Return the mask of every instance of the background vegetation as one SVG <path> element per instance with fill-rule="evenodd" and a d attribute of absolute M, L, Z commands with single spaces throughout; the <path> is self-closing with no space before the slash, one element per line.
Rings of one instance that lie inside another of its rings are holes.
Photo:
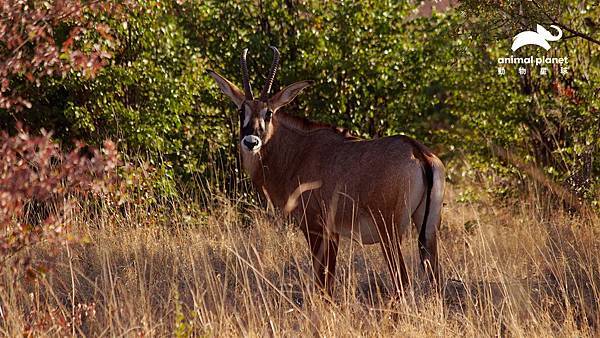
<path fill-rule="evenodd" d="M 415 10 L 419 4 L 369 1 L 324 4 L 310 1 L 235 2 L 143 1 L 120 6 L 107 3 L 100 8 L 82 5 L 78 16 L 66 19 L 64 14 L 50 12 L 56 19 L 44 23 L 45 33 L 60 52 L 46 64 L 35 59 L 44 51 L 26 36 L 31 28 L 15 20 L 14 29 L 22 29 L 24 43 L 0 45 L 7 67 L 3 97 L 20 97 L 27 103 L 7 105 L 0 112 L 3 129 L 11 129 L 15 120 L 21 120 L 33 131 L 51 129 L 64 144 L 76 139 L 99 145 L 107 138 L 115 140 L 123 154 L 143 155 L 169 178 L 186 177 L 192 174 L 207 175 L 208 163 L 220 159 L 229 163 L 235 160 L 236 124 L 232 108 L 204 72 L 210 67 L 239 82 L 239 54 L 243 48 L 250 47 L 251 80 L 258 86 L 264 79 L 270 58 L 268 44 L 278 46 L 283 55 L 282 66 L 274 88 L 305 78 L 318 81 L 289 111 L 342 126 L 366 137 L 404 133 L 436 146 L 446 160 L 468 157 L 480 169 L 513 174 L 514 183 L 524 181 L 515 165 L 497 157 L 494 146 L 508 149 L 525 164 L 534 164 L 553 180 L 579 194 L 597 202 L 598 179 L 599 105 L 599 69 L 597 31 L 598 6 L 587 2 L 551 2 L 547 4 L 512 2 L 463 2 L 457 9 L 423 18 Z M 525 47 L 515 55 L 568 57 L 571 61 L 566 75 L 555 67 L 546 75 L 539 75 L 539 67 L 529 67 L 527 76 L 518 75 L 517 66 L 508 67 L 506 76 L 497 75 L 497 58 L 510 56 L 511 37 L 521 30 L 532 29 L 536 23 L 564 25 L 565 37 L 546 53 L 536 47 Z M 30 59 L 11 60 L 11 56 L 32 54 Z M 65 65 L 53 74 L 48 67 L 61 63 Z"/>
<path fill-rule="evenodd" d="M 595 1 L 460 1 L 442 13 L 426 14 L 427 3 L 377 0 L 329 2 L 307 0 L 261 1 L 8 1 L 1 7 L 0 32 L 0 149 L 0 247 L 4 266 L 0 268 L 0 333 L 61 334 L 276 334 L 315 331 L 327 336 L 351 333 L 473 334 L 594 334 L 600 322 L 598 303 L 600 264 L 597 256 L 600 197 L 600 6 Z M 287 109 L 291 113 L 338 125 L 366 138 L 402 133 L 416 137 L 434 149 L 446 162 L 450 186 L 442 229 L 444 261 L 450 277 L 443 295 L 428 295 L 417 282 L 412 296 L 397 303 L 391 302 L 380 274 L 385 269 L 367 248 L 344 247 L 337 303 L 329 306 L 310 291 L 308 258 L 288 221 L 263 212 L 240 170 L 237 158 L 237 115 L 205 72 L 209 67 L 240 84 L 238 59 L 242 48 L 249 47 L 250 76 L 255 88 L 261 86 L 271 58 L 267 45 L 277 45 L 283 56 L 273 92 L 295 80 L 314 79 L 316 84 Z M 534 46 L 511 53 L 512 36 L 521 31 L 534 29 L 536 24 L 560 26 L 565 34 L 548 52 Z M 543 76 L 539 66 L 526 66 L 527 74 L 519 75 L 517 65 L 506 65 L 506 74 L 499 75 L 497 58 L 511 56 L 569 57 L 567 72 L 551 66 Z M 16 177 L 29 183 L 26 187 L 9 184 Z"/>

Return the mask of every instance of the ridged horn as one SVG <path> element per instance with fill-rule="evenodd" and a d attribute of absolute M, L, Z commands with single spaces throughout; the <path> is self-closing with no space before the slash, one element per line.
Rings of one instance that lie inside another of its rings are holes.
<path fill-rule="evenodd" d="M 250 86 L 248 71 L 246 59 L 248 50 L 248 48 L 245 48 L 242 53 L 240 60 L 244 90 L 246 99 L 249 100 L 253 100 L 253 95 L 251 85 Z"/>
<path fill-rule="evenodd" d="M 280 58 L 280 54 L 277 48 L 273 46 L 269 46 L 273 51 L 274 56 L 272 64 L 264 86 L 262 91 L 261 94 L 260 100 L 264 102 L 268 99 L 269 92 L 273 83 L 277 70 L 279 63 Z"/>

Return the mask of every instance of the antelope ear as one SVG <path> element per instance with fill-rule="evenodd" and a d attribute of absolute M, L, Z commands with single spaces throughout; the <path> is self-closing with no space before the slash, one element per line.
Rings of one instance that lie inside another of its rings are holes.
<path fill-rule="evenodd" d="M 221 91 L 231 99 L 235 103 L 238 108 L 241 108 L 243 101 L 244 103 L 245 96 L 243 92 L 239 88 L 219 74 L 211 70 L 207 70 L 207 72 L 217 83 Z"/>
<path fill-rule="evenodd" d="M 300 81 L 292 84 L 286 87 L 274 95 L 269 101 L 269 105 L 274 112 L 281 107 L 289 103 L 305 88 L 313 84 L 315 81 Z"/>

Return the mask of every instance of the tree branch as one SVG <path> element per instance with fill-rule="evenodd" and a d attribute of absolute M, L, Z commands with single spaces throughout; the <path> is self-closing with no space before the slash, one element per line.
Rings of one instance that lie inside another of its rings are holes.
<path fill-rule="evenodd" d="M 550 15 L 534 0 L 530 1 L 541 11 L 543 15 L 547 17 L 552 23 L 561 28 L 578 37 L 582 38 L 591 42 L 595 44 L 600 45 L 600 41 L 584 33 L 575 30 L 561 23 L 555 18 Z"/>

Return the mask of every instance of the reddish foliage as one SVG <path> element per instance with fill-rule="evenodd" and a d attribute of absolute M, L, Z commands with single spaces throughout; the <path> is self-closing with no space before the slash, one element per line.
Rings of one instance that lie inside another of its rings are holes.
<path fill-rule="evenodd" d="M 37 85 L 44 78 L 50 76 L 62 76 L 71 70 L 81 71 L 88 76 L 94 76 L 111 55 L 107 47 L 97 43 L 90 46 L 82 46 L 75 43 L 88 31 L 97 32 L 105 40 L 109 41 L 113 39 L 108 26 L 94 23 L 89 17 L 93 14 L 119 11 L 121 7 L 117 2 L 105 0 L 88 1 L 72 0 L 36 1 L 14 0 L 1 1 L 0 9 L 0 109 L 9 109 L 20 110 L 24 107 L 30 108 L 31 104 L 23 94 L 15 82 L 24 81 Z M 66 39 L 62 44 L 57 43 L 56 28 L 68 25 L 69 29 Z"/>
<path fill-rule="evenodd" d="M 34 310 L 30 311 L 27 315 L 28 322 L 24 328 L 23 336 L 38 336 L 42 333 L 49 332 L 55 332 L 63 336 L 71 334 L 73 326 L 80 327 L 85 320 L 91 320 L 95 318 L 96 314 L 96 304 L 92 302 L 93 303 L 78 303 L 74 309 L 73 313 L 66 313 L 55 307 L 49 307 L 44 311 Z"/>
<path fill-rule="evenodd" d="M 0 271 L 6 266 L 6 262 L 18 252 L 29 246 L 42 240 L 53 241 L 62 241 L 66 239 L 66 223 L 63 218 L 66 212 L 75 206 L 68 197 L 75 195 L 80 197 L 85 195 L 106 193 L 115 186 L 116 175 L 114 173 L 118 163 L 118 154 L 115 146 L 111 141 L 106 141 L 102 150 L 90 149 L 79 143 L 70 153 L 63 153 L 58 145 L 51 140 L 50 134 L 43 131 L 41 136 L 32 136 L 21 130 L 16 136 L 10 136 L 5 132 L 0 132 L 0 261 Z M 21 257 L 11 265 L 16 268 L 25 266 L 27 274 L 32 275 L 35 268 L 28 257 Z M 36 203 L 51 206 L 44 212 L 34 210 L 30 207 Z"/>

